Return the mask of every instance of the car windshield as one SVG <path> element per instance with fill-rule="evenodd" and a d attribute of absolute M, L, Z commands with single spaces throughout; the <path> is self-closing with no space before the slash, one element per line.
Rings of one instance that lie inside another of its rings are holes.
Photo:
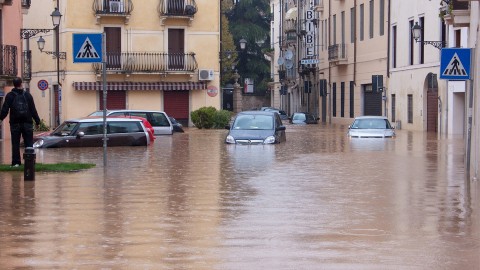
<path fill-rule="evenodd" d="M 238 130 L 248 130 L 252 129 L 259 130 L 269 130 L 273 129 L 273 117 L 268 115 L 239 115 L 236 119 L 233 126 L 233 129 Z"/>
<path fill-rule="evenodd" d="M 387 119 L 358 119 L 356 120 L 355 120 L 351 127 L 353 129 L 391 129 L 391 127 Z"/>
<path fill-rule="evenodd" d="M 67 136 L 71 135 L 73 130 L 77 127 L 78 123 L 76 122 L 64 122 L 52 132 L 52 135 L 61 136 Z"/>

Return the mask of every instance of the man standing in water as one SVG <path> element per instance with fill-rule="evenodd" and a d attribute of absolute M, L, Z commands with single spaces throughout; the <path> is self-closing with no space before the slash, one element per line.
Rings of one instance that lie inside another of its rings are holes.
<path fill-rule="evenodd" d="M 14 89 L 5 96 L 5 100 L 0 113 L 0 123 L 4 120 L 10 111 L 9 123 L 10 122 L 12 153 L 12 166 L 17 167 L 21 165 L 20 148 L 20 138 L 23 137 L 25 147 L 33 147 L 33 119 L 38 127 L 40 123 L 40 119 L 36 109 L 32 95 L 28 92 L 24 91 L 22 87 L 22 79 L 16 76 L 13 80 Z"/>

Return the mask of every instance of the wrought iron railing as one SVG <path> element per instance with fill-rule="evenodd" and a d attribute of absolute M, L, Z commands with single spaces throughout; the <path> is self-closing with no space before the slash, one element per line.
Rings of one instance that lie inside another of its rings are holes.
<path fill-rule="evenodd" d="M 160 2 L 158 10 L 161 16 L 186 16 L 193 17 L 196 13 L 198 9 L 195 1 L 193 0 L 160 0 Z"/>
<path fill-rule="evenodd" d="M 333 61 L 346 60 L 347 57 L 346 52 L 346 45 L 344 44 L 334 44 L 336 45 L 332 45 L 328 46 L 328 59 L 329 61 Z"/>
<path fill-rule="evenodd" d="M 30 81 L 32 76 L 32 72 L 31 65 L 32 65 L 31 60 L 31 52 L 30 50 L 28 51 L 23 51 L 22 56 L 22 61 L 23 65 L 22 68 L 22 77 L 24 81 Z"/>
<path fill-rule="evenodd" d="M 132 73 L 157 73 L 180 72 L 187 72 L 192 73 L 197 70 L 198 66 L 195 56 L 195 53 L 171 53 L 149 52 L 106 52 L 106 70 L 129 74 Z M 102 66 L 99 62 L 92 65 L 94 69 L 97 73 L 102 70 Z"/>
<path fill-rule="evenodd" d="M 0 76 L 14 77 L 17 76 L 18 71 L 17 60 L 17 47 L 12 45 L 1 45 L 0 50 L 1 48 L 0 57 L 1 57 L 0 62 Z"/>
<path fill-rule="evenodd" d="M 31 4 L 31 0 L 21 0 L 22 9 L 23 8 L 30 8 Z"/>
<path fill-rule="evenodd" d="M 133 10 L 133 4 L 131 0 L 94 0 L 93 7 L 95 14 L 100 15 L 130 15 Z"/>
<path fill-rule="evenodd" d="M 11 6 L 13 4 L 13 0 L 4 0 L 3 3 L 3 5 L 7 5 Z"/>
<path fill-rule="evenodd" d="M 283 26 L 284 33 L 285 32 L 296 32 L 297 30 L 297 20 L 285 20 Z"/>

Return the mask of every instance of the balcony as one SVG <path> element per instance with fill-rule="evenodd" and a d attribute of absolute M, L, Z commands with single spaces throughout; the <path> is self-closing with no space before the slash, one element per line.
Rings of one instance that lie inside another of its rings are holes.
<path fill-rule="evenodd" d="M 440 16 L 442 16 L 446 23 L 451 25 L 455 27 L 468 27 L 470 24 L 470 10 L 468 2 L 464 2 L 457 0 L 453 0 L 449 5 L 444 7 L 444 10 L 441 11 Z"/>
<path fill-rule="evenodd" d="M 328 59 L 331 64 L 343 65 L 348 63 L 347 55 L 346 44 L 335 44 L 337 45 L 332 45 L 328 46 Z"/>
<path fill-rule="evenodd" d="M 195 53 L 171 53 L 149 52 L 107 52 L 106 55 L 107 66 L 106 67 L 107 73 L 114 74 L 194 74 L 198 67 L 198 65 L 195 57 Z M 97 74 L 101 74 L 102 70 L 102 64 L 100 63 L 93 64 L 93 68 Z"/>
<path fill-rule="evenodd" d="M 314 10 L 317 12 L 323 12 L 324 10 L 324 1 L 322 0 L 315 0 L 314 3 Z"/>
<path fill-rule="evenodd" d="M 0 0 L 0 6 L 3 5 L 7 5 L 11 6 L 13 4 L 13 0 Z"/>
<path fill-rule="evenodd" d="M 0 60 L 0 77 L 3 78 L 11 78 L 16 77 L 18 72 L 17 61 L 17 47 L 12 45 L 1 45 Z"/>
<path fill-rule="evenodd" d="M 95 14 L 97 20 L 97 24 L 100 24 L 100 19 L 103 17 L 117 17 L 124 18 L 126 24 L 128 24 L 130 17 L 131 13 L 133 10 L 133 4 L 131 0 L 94 0 L 93 6 L 93 10 Z"/>
<path fill-rule="evenodd" d="M 198 10 L 195 0 L 160 0 L 160 3 L 158 7 L 158 11 L 160 15 L 162 25 L 164 25 L 167 19 L 180 19 L 187 20 L 189 25 L 190 25 L 193 20 L 194 16 Z"/>
<path fill-rule="evenodd" d="M 285 33 L 296 32 L 297 30 L 297 20 L 285 20 L 283 25 L 283 29 Z"/>

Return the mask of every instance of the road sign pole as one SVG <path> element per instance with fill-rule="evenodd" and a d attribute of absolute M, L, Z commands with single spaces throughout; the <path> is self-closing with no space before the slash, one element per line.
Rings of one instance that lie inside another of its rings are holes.
<path fill-rule="evenodd" d="M 104 168 L 106 168 L 107 164 L 107 123 L 106 119 L 107 107 L 107 99 L 106 78 L 106 47 L 105 32 L 103 32 L 102 37 L 102 52 L 103 56 L 102 63 L 102 71 L 103 81 L 102 85 L 103 91 L 103 123 L 104 127 L 103 134 L 103 150 Z"/>

